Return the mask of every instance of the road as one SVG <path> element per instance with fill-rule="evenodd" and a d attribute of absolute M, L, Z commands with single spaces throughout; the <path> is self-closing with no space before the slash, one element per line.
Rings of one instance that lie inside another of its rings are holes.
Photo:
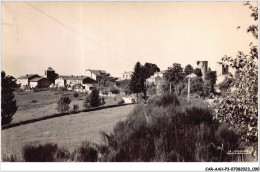
<path fill-rule="evenodd" d="M 120 121 L 125 120 L 130 111 L 134 108 L 135 105 L 128 105 L 124 106 L 112 108 L 89 112 L 84 112 L 77 114 L 65 116 L 60 117 L 37 122 L 12 128 L 1 131 L 2 136 L 2 155 L 7 154 L 15 154 L 21 157 L 22 149 L 26 144 L 35 145 L 49 143 L 56 143 L 60 147 L 65 147 L 72 151 L 84 141 L 88 140 L 92 142 L 97 143 L 101 142 L 101 140 L 99 132 L 103 130 L 107 132 L 112 131 L 116 123 Z"/>

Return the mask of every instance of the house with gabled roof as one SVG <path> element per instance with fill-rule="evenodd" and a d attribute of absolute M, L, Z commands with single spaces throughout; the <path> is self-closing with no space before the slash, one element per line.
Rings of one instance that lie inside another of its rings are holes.
<path fill-rule="evenodd" d="M 35 79 L 33 78 L 41 77 L 37 74 L 26 74 L 26 75 L 18 77 L 17 80 L 17 84 L 21 84 L 21 88 L 30 87 L 30 80 Z"/>
<path fill-rule="evenodd" d="M 68 76 L 61 75 L 57 77 L 55 81 L 55 85 L 57 85 L 59 87 L 64 87 L 71 88 L 76 85 L 81 85 L 83 90 L 88 90 L 88 91 L 93 89 L 94 88 L 96 83 L 97 83 L 94 79 L 88 76 L 72 76 L 74 75 Z"/>
<path fill-rule="evenodd" d="M 94 79 L 95 80 L 97 80 L 98 76 L 102 75 L 100 74 L 104 74 L 107 72 L 104 70 L 95 70 L 87 69 L 85 73 L 85 75 Z"/>
<path fill-rule="evenodd" d="M 129 80 L 131 79 L 131 76 L 133 72 L 131 71 L 126 72 L 126 70 L 122 75 L 121 81 L 122 80 L 126 80 L 124 79 Z"/>
<path fill-rule="evenodd" d="M 48 79 L 46 78 L 41 77 L 38 77 L 34 78 L 29 81 L 30 85 L 30 88 L 37 88 L 39 89 L 44 88 L 48 88 L 50 85 L 50 83 Z"/>

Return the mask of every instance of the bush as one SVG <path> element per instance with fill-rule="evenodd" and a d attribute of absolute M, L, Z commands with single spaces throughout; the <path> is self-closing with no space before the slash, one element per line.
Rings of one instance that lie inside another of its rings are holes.
<path fill-rule="evenodd" d="M 90 103 L 91 107 L 97 107 L 101 105 L 101 100 L 99 96 L 99 92 L 96 88 L 94 89 L 93 89 L 90 95 Z"/>
<path fill-rule="evenodd" d="M 213 116 L 209 109 L 193 107 L 194 108 L 187 108 L 184 112 L 178 105 L 170 104 L 164 107 L 163 103 L 153 102 L 151 106 L 148 101 L 148 106 L 140 105 L 136 107 L 124 122 L 119 122 L 115 127 L 111 134 L 102 133 L 105 146 L 103 144 L 103 151 L 101 161 L 114 161 L 118 162 L 122 161 L 126 162 L 147 161 L 175 161 L 179 162 L 202 161 L 218 161 L 220 153 L 214 148 L 210 149 L 210 146 L 214 139 L 214 131 Z M 160 100 L 165 100 L 166 96 Z"/>
<path fill-rule="evenodd" d="M 99 92 L 96 88 L 94 89 L 93 89 L 91 93 L 88 95 L 86 97 L 83 103 L 83 106 L 86 108 L 93 107 L 97 107 L 101 105 L 101 98 L 99 96 Z"/>
<path fill-rule="evenodd" d="M 74 104 L 73 106 L 73 110 L 76 111 L 80 110 L 79 109 L 79 108 L 78 104 Z"/>
<path fill-rule="evenodd" d="M 217 140 L 220 146 L 222 143 L 224 148 L 226 150 L 234 150 L 238 148 L 239 144 L 239 135 L 227 124 L 224 123 L 219 126 L 217 131 L 215 135 L 216 135 Z"/>
<path fill-rule="evenodd" d="M 77 97 L 78 99 L 79 93 L 75 91 L 73 94 L 73 95 L 76 99 Z"/>
<path fill-rule="evenodd" d="M 110 89 L 108 90 L 114 94 L 119 94 L 120 92 L 120 90 L 114 86 L 112 86 L 109 88 Z"/>
<path fill-rule="evenodd" d="M 210 95 L 212 91 L 212 86 L 211 81 L 207 80 L 205 80 L 203 88 L 204 93 L 205 97 L 211 96 Z"/>
<path fill-rule="evenodd" d="M 233 81 L 234 83 L 234 78 L 230 78 L 226 77 L 223 82 L 219 84 L 219 89 L 223 92 L 227 91 L 232 85 Z"/>
<path fill-rule="evenodd" d="M 67 96 L 61 96 L 60 99 L 57 104 L 57 108 L 55 108 L 59 111 L 57 112 L 63 112 L 61 113 L 68 112 L 70 110 L 70 106 L 69 105 L 71 101 L 69 97 Z"/>
<path fill-rule="evenodd" d="M 54 162 L 55 160 L 55 159 L 54 155 L 56 151 L 57 153 L 58 147 L 56 144 L 47 144 L 43 146 L 42 145 L 36 146 L 25 146 L 23 149 L 23 157 L 26 162 Z"/>
<path fill-rule="evenodd" d="M 165 107 L 173 105 L 175 106 L 179 105 L 180 102 L 179 101 L 177 97 L 177 96 L 172 93 L 164 93 L 160 96 L 158 96 L 154 98 L 149 100 L 148 103 L 149 105 L 157 107 Z"/>
<path fill-rule="evenodd" d="M 123 98 L 121 97 L 123 96 L 117 95 L 114 97 L 114 99 L 117 103 L 118 104 L 123 104 L 124 102 Z"/>
<path fill-rule="evenodd" d="M 90 102 L 90 94 L 88 94 L 85 98 L 83 103 L 83 107 L 88 108 L 90 108 L 91 107 Z"/>
<path fill-rule="evenodd" d="M 28 145 L 23 148 L 23 158 L 25 162 L 52 162 L 65 161 L 69 161 L 71 157 L 71 155 L 67 149 L 63 148 L 59 149 L 57 145 L 58 144 L 46 144 L 44 145 L 32 146 L 28 146 Z"/>
<path fill-rule="evenodd" d="M 97 149 L 93 147 L 93 145 L 89 142 L 83 142 L 81 146 L 81 147 L 78 148 L 74 153 L 75 153 L 75 157 L 74 161 L 85 162 L 96 162 L 98 159 L 98 153 Z"/>

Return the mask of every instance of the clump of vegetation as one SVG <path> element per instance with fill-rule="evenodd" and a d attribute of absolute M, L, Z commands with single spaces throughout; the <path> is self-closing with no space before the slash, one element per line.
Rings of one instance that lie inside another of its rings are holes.
<path fill-rule="evenodd" d="M 75 91 L 73 94 L 73 96 L 77 99 L 79 97 L 79 93 Z"/>
<path fill-rule="evenodd" d="M 160 96 L 156 96 L 155 98 L 149 100 L 148 103 L 149 105 L 157 107 L 164 107 L 171 106 L 175 105 L 173 106 L 178 106 L 180 102 L 179 101 L 176 95 L 172 93 L 164 93 Z"/>
<path fill-rule="evenodd" d="M 120 92 L 120 90 L 114 86 L 110 86 L 109 89 L 109 91 L 113 94 L 119 94 Z"/>
<path fill-rule="evenodd" d="M 220 88 L 221 92 L 225 92 L 231 87 L 233 82 L 234 82 L 234 78 L 232 78 L 226 77 L 223 82 L 219 84 L 219 90 Z"/>
<path fill-rule="evenodd" d="M 214 140 L 215 127 L 213 120 L 213 116 L 210 109 L 198 107 L 183 107 L 179 103 L 179 101 L 175 95 L 171 94 L 166 94 L 159 97 L 157 97 L 153 100 L 148 102 L 148 106 L 140 105 L 131 113 L 126 121 L 118 123 L 111 134 L 103 133 L 102 134 L 104 141 L 103 149 L 107 150 L 102 153 L 101 161 L 152 161 L 175 161 L 179 162 L 186 161 L 219 161 L 220 152 L 216 148 L 211 148 L 211 144 Z"/>
<path fill-rule="evenodd" d="M 93 107 L 97 107 L 101 105 L 102 104 L 101 99 L 99 95 L 99 91 L 95 88 L 96 89 L 93 89 L 91 93 L 85 97 L 85 99 L 83 103 L 83 106 L 86 108 Z"/>
<path fill-rule="evenodd" d="M 96 162 L 98 159 L 98 152 L 96 148 L 95 148 L 93 144 L 87 141 L 86 141 L 84 142 L 83 142 L 81 146 L 77 149 L 74 151 L 73 160 L 73 161 L 82 162 Z"/>
<path fill-rule="evenodd" d="M 36 103 L 38 101 L 34 99 L 33 98 L 32 103 Z"/>
<path fill-rule="evenodd" d="M 117 95 L 114 97 L 114 99 L 117 103 L 118 104 L 123 104 L 124 102 L 123 98 L 121 97 L 123 96 Z"/>
<path fill-rule="evenodd" d="M 79 109 L 79 108 L 78 104 L 73 104 L 73 110 L 77 112 Z"/>
<path fill-rule="evenodd" d="M 57 108 L 58 112 L 64 113 L 65 112 L 69 112 L 70 108 L 69 103 L 70 105 L 71 99 L 70 100 L 69 96 L 61 96 L 58 102 L 57 103 Z"/>
<path fill-rule="evenodd" d="M 4 125 L 11 123 L 13 115 L 14 115 L 17 110 L 16 100 L 15 97 L 14 93 L 13 93 L 18 86 L 16 83 L 16 79 L 14 77 L 7 75 L 6 74 L 3 70 L 1 73 L 1 124 Z"/>

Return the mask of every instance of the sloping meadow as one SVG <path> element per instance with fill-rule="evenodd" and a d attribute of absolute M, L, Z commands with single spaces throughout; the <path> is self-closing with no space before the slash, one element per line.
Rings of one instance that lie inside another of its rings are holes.
<path fill-rule="evenodd" d="M 206 103 L 201 100 L 180 100 L 173 94 L 167 93 L 149 100 L 147 104 L 141 105 L 136 105 L 135 109 L 130 113 L 125 121 L 117 123 L 111 133 L 100 132 L 103 144 L 93 144 L 87 141 L 83 143 L 80 148 L 75 148 L 75 151 L 71 153 L 64 148 L 59 148 L 55 145 L 47 145 L 36 147 L 28 146 L 24 148 L 24 156 L 22 161 L 79 161 L 124 162 L 199 162 L 222 161 L 236 161 L 236 157 L 227 155 L 227 151 L 236 149 L 238 146 L 238 137 L 233 130 L 230 130 L 228 126 L 220 125 L 213 120 L 213 113 Z M 45 148 L 54 148 L 46 154 Z M 4 161 L 9 161 L 7 157 Z M 44 155 L 40 157 L 37 155 Z"/>

